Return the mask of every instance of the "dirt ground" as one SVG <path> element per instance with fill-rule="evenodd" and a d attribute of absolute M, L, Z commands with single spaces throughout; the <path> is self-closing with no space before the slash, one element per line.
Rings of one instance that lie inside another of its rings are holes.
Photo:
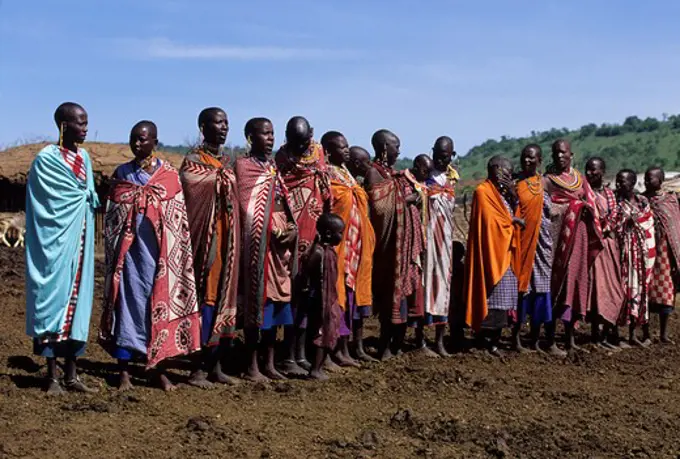
<path fill-rule="evenodd" d="M 80 371 L 85 382 L 101 389 L 97 395 L 68 394 L 52 399 L 39 390 L 45 362 L 32 358 L 30 341 L 24 332 L 23 252 L 4 248 L 0 250 L 0 309 L 0 457 L 132 457 L 139 458 L 210 457 L 298 458 L 507 457 L 540 458 L 558 457 L 611 458 L 632 457 L 677 457 L 680 452 L 680 389 L 679 348 L 656 345 L 649 349 L 615 353 L 593 352 L 559 360 L 536 354 L 518 356 L 510 353 L 502 360 L 479 353 L 457 355 L 449 359 L 429 359 L 409 353 L 386 364 L 375 364 L 333 376 L 329 382 L 290 381 L 258 385 L 243 383 L 239 386 L 203 391 L 185 386 L 188 370 L 180 361 L 171 373 L 180 390 L 168 394 L 140 384 L 132 393 L 119 394 L 111 384 L 115 383 L 113 361 L 94 343 L 95 329 Z M 673 317 L 672 331 L 680 338 L 680 321 Z M 99 311 L 95 308 L 92 323 L 97 324 Z"/>

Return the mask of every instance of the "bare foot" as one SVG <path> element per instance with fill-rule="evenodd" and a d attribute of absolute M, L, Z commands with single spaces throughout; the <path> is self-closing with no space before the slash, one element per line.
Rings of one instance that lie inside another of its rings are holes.
<path fill-rule="evenodd" d="M 327 355 L 324 361 L 322 368 L 327 371 L 332 373 L 336 373 L 341 371 L 342 370 L 340 366 L 335 363 L 330 357 L 331 356 Z"/>
<path fill-rule="evenodd" d="M 47 379 L 46 389 L 45 387 L 46 394 L 51 396 L 60 395 L 64 393 L 64 391 L 58 380 L 56 379 L 48 378 L 50 379 Z"/>
<path fill-rule="evenodd" d="M 161 373 L 158 377 L 158 379 L 159 385 L 162 390 L 166 392 L 171 392 L 177 390 L 177 386 L 174 385 L 164 373 Z"/>
<path fill-rule="evenodd" d="M 641 346 L 644 348 L 647 348 L 651 346 L 652 345 L 652 341 L 650 338 L 646 338 L 641 342 Z"/>
<path fill-rule="evenodd" d="M 324 370 L 317 370 L 319 371 L 312 370 L 311 372 L 310 370 L 308 377 L 311 379 L 319 381 L 326 381 L 330 378 L 322 371 Z"/>
<path fill-rule="evenodd" d="M 546 353 L 540 346 L 539 342 L 537 341 L 530 345 L 530 349 L 535 352 L 542 354 L 546 354 Z"/>
<path fill-rule="evenodd" d="M 380 361 L 385 362 L 393 358 L 394 357 L 390 349 L 388 348 L 386 348 L 382 353 L 379 358 Z"/>
<path fill-rule="evenodd" d="M 632 347 L 627 341 L 623 340 L 621 340 L 618 345 L 619 348 L 623 350 L 627 349 L 631 349 Z"/>
<path fill-rule="evenodd" d="M 245 380 L 256 383 L 265 383 L 271 380 L 265 376 L 258 369 L 252 370 L 254 369 L 250 369 L 242 376 Z"/>
<path fill-rule="evenodd" d="M 426 345 L 419 347 L 415 352 L 420 355 L 429 358 L 440 358 L 440 355 L 435 352 L 432 350 Z"/>
<path fill-rule="evenodd" d="M 548 354 L 557 357 L 566 357 L 568 353 L 564 351 L 559 348 L 556 344 L 552 344 L 548 349 Z"/>
<path fill-rule="evenodd" d="M 289 377 L 299 377 L 306 376 L 308 373 L 294 361 L 289 359 L 283 361 L 280 366 L 281 373 L 282 373 Z M 271 379 L 276 379 L 275 377 Z"/>
<path fill-rule="evenodd" d="M 343 367 L 347 367 L 360 368 L 361 366 L 359 363 L 349 356 L 342 353 L 338 353 L 334 356 L 339 366 Z"/>
<path fill-rule="evenodd" d="M 573 344 L 567 347 L 568 352 L 569 351 L 578 352 L 587 354 L 591 353 L 588 350 L 575 344 Z"/>
<path fill-rule="evenodd" d="M 435 353 L 439 356 L 443 358 L 446 358 L 451 357 L 451 354 L 447 352 L 446 348 L 442 345 L 437 345 L 434 350 Z"/>
<path fill-rule="evenodd" d="M 633 347 L 645 347 L 641 341 L 636 337 L 634 337 L 629 339 L 629 345 Z"/>
<path fill-rule="evenodd" d="M 82 393 L 96 393 L 99 391 L 95 388 L 91 388 L 87 386 L 77 377 L 73 380 L 69 381 L 65 381 L 64 384 L 65 388 L 70 391 Z"/>
<path fill-rule="evenodd" d="M 675 345 L 675 342 L 671 339 L 667 337 L 661 337 L 660 339 L 660 343 L 664 345 Z"/>
<path fill-rule="evenodd" d="M 271 380 L 287 380 L 286 376 L 285 376 L 279 372 L 272 366 L 273 367 L 266 367 L 262 373 L 265 376 Z"/>
<path fill-rule="evenodd" d="M 525 347 L 518 343 L 517 342 L 514 346 L 513 344 L 513 351 L 514 351 L 521 354 L 528 354 L 534 352 L 532 349 Z"/>
<path fill-rule="evenodd" d="M 305 358 L 301 359 L 297 359 L 296 361 L 297 365 L 306 371 L 310 371 L 312 367 L 312 364 Z"/>
<path fill-rule="evenodd" d="M 208 380 L 208 376 L 206 372 L 201 370 L 196 370 L 198 371 L 193 372 L 188 382 L 189 385 L 202 389 L 212 389 L 215 387 L 213 383 Z"/>
<path fill-rule="evenodd" d="M 359 361 L 363 362 L 374 363 L 379 361 L 369 355 L 362 349 L 361 350 L 357 349 L 356 354 L 356 356 Z"/>
<path fill-rule="evenodd" d="M 599 344 L 605 349 L 615 352 L 620 352 L 621 350 L 621 348 L 610 343 L 611 342 L 605 341 Z"/>
<path fill-rule="evenodd" d="M 130 374 L 126 371 L 120 373 L 119 380 L 118 390 L 122 392 L 129 391 L 133 389 L 134 387 L 131 380 Z"/>
<path fill-rule="evenodd" d="M 219 384 L 234 386 L 241 384 L 237 379 L 228 375 L 221 371 L 213 371 L 210 376 L 210 380 Z"/>
<path fill-rule="evenodd" d="M 492 346 L 489 350 L 488 348 L 488 353 L 492 356 L 500 358 L 504 356 L 497 346 Z"/>

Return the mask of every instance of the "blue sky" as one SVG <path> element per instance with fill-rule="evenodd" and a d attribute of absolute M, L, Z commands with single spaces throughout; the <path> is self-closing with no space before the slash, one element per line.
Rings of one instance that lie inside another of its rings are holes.
<path fill-rule="evenodd" d="M 197 137 L 196 116 L 202 107 L 217 105 L 226 109 L 231 123 L 229 143 L 243 144 L 242 126 L 252 116 L 266 116 L 274 121 L 278 144 L 282 143 L 286 119 L 299 114 L 308 117 L 318 137 L 327 130 L 342 130 L 352 144 L 369 146 L 372 132 L 386 127 L 400 135 L 404 157 L 428 151 L 437 135 L 451 135 L 460 154 L 490 137 L 523 135 L 535 130 L 623 120 L 627 115 L 650 116 L 680 112 L 680 1 L 596 0 L 587 1 L 519 0 L 446 1 L 442 0 L 269 0 L 59 0 L 0 0 L 0 146 L 41 136 L 57 137 L 51 115 L 58 104 L 69 99 L 84 104 L 90 115 L 90 140 L 126 141 L 131 125 L 143 118 L 157 122 L 161 142 L 175 145 Z"/>

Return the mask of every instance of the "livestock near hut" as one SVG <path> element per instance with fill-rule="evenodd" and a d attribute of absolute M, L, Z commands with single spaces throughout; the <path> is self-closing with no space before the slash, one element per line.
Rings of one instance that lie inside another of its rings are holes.
<path fill-rule="evenodd" d="M 26 221 L 24 212 L 20 212 L 16 213 L 0 213 L 0 242 L 8 247 L 16 248 L 17 247 L 24 247 L 25 225 Z"/>

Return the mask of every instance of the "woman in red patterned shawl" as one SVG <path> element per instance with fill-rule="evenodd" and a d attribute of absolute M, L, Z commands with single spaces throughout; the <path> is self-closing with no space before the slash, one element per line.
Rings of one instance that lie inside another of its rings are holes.
<path fill-rule="evenodd" d="M 423 297 L 416 295 L 413 288 L 419 281 L 422 286 L 422 269 L 414 263 L 419 257 L 423 248 L 422 241 L 419 246 L 421 251 L 412 250 L 417 239 L 413 234 L 423 226 L 418 213 L 411 213 L 411 206 L 418 206 L 422 204 L 421 194 L 414 192 L 405 195 L 404 180 L 396 178 L 397 174 L 393 167 L 398 157 L 400 144 L 399 138 L 391 132 L 383 129 L 376 132 L 371 139 L 376 156 L 372 167 L 365 176 L 365 184 L 369 197 L 371 220 L 376 234 L 372 283 L 373 283 L 374 309 L 379 317 L 381 325 L 380 332 L 379 355 L 382 360 L 387 360 L 395 353 L 400 352 L 409 317 L 420 317 L 423 313 Z"/>
<path fill-rule="evenodd" d="M 313 129 L 304 117 L 297 116 L 290 119 L 286 127 L 286 144 L 281 147 L 275 156 L 276 165 L 289 192 L 291 208 L 298 230 L 298 260 L 311 246 L 316 236 L 316 221 L 324 211 L 330 211 L 330 184 L 323 149 L 320 144 L 313 140 Z M 305 353 L 306 307 L 297 298 L 293 298 L 293 307 L 295 319 L 295 326 L 286 328 L 284 339 L 288 354 L 282 365 L 283 372 L 292 376 L 306 375 L 311 365 L 306 358 Z"/>
<path fill-rule="evenodd" d="M 645 347 L 651 344 L 649 333 L 649 297 L 652 274 L 656 256 L 653 214 L 649 202 L 644 196 L 635 194 L 635 186 L 637 179 L 637 174 L 628 168 L 617 173 L 616 182 L 617 209 L 613 219 L 614 231 L 618 238 L 621 253 L 622 279 L 625 302 L 619 320 L 619 325 L 629 325 L 629 344 Z M 643 341 L 638 340 L 635 331 L 637 326 L 642 326 L 643 332 Z"/>
<path fill-rule="evenodd" d="M 198 300 L 202 318 L 201 341 L 203 350 L 199 366 L 192 374 L 189 383 L 197 387 L 208 388 L 212 386 L 211 381 L 224 384 L 235 384 L 235 380 L 222 371 L 222 359 L 229 340 L 234 336 L 236 330 L 237 296 L 241 237 L 236 180 L 228 155 L 223 154 L 222 147 L 226 140 L 228 132 L 228 118 L 223 109 L 213 107 L 202 110 L 198 118 L 198 125 L 203 135 L 203 144 L 189 153 L 181 165 L 180 176 L 185 196 L 191 235 Z"/>
<path fill-rule="evenodd" d="M 277 328 L 294 324 L 291 306 L 292 290 L 292 279 L 297 270 L 297 230 L 290 209 L 287 190 L 271 157 L 274 140 L 274 131 L 271 121 L 265 118 L 253 118 L 246 123 L 245 134 L 251 147 L 250 156 L 237 159 L 235 170 L 238 184 L 239 204 L 243 231 L 241 279 L 240 292 L 245 335 L 249 356 L 249 363 L 246 378 L 252 381 L 265 381 L 269 379 L 285 379 L 274 367 L 274 356 Z M 258 343 L 261 333 L 267 352 L 264 370 L 260 372 L 258 361 Z"/>
<path fill-rule="evenodd" d="M 197 304 L 190 234 L 183 192 L 178 173 L 169 163 L 160 161 L 152 152 L 158 143 L 156 124 L 143 120 L 133 127 L 130 136 L 130 143 L 135 159 L 118 167 L 114 173 L 105 220 L 106 273 L 104 292 L 104 305 L 100 329 L 100 341 L 106 350 L 118 360 L 120 375 L 120 390 L 132 389 L 128 365 L 129 361 L 142 361 L 152 369 L 164 360 L 200 349 L 200 315 Z M 158 373 L 160 387 L 167 391 L 175 389 L 163 371 Z"/>
<path fill-rule="evenodd" d="M 601 242 L 602 232 L 594 193 L 580 172 L 572 167 L 572 154 L 570 144 L 565 140 L 561 139 L 554 142 L 552 146 L 553 172 L 545 174 L 544 187 L 552 202 L 551 215 L 554 258 L 551 279 L 551 292 L 553 296 L 554 318 L 560 317 L 565 325 L 566 349 L 581 350 L 575 345 L 573 332 L 575 323 L 584 317 L 589 310 L 588 291 L 590 280 L 590 269 L 602 246 Z M 564 352 L 555 345 L 555 319 L 548 329 L 548 338 L 551 354 L 564 356 Z"/>
<path fill-rule="evenodd" d="M 680 209 L 677 193 L 662 190 L 662 186 L 665 176 L 663 169 L 655 166 L 646 171 L 645 178 L 645 196 L 649 200 L 654 216 L 655 225 L 656 257 L 652 283 L 650 287 L 650 311 L 659 314 L 660 330 L 660 342 L 666 344 L 674 343 L 668 336 L 668 319 L 674 308 L 675 298 L 678 282 L 678 260 L 680 260 Z"/>
<path fill-rule="evenodd" d="M 591 277 L 589 298 L 591 302 L 591 316 L 592 324 L 591 333 L 593 342 L 611 350 L 629 347 L 626 341 L 619 340 L 617 324 L 624 302 L 619 245 L 612 224 L 612 219 L 616 212 L 617 205 L 615 196 L 613 191 L 603 183 L 603 178 L 606 171 L 606 165 L 603 159 L 598 157 L 592 157 L 586 163 L 586 175 L 588 182 L 595 193 L 603 234 L 602 242 L 603 248 L 596 258 L 591 269 Z M 602 333 L 598 330 L 602 323 Z"/>

